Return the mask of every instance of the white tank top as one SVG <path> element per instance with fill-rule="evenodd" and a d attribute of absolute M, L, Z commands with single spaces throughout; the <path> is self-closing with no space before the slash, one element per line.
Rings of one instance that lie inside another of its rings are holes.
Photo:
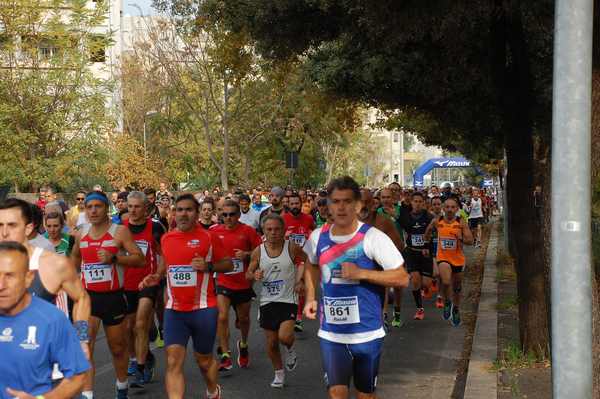
<path fill-rule="evenodd" d="M 481 218 L 483 217 L 482 204 L 481 198 L 472 198 L 471 201 L 471 210 L 469 215 L 469 219 L 477 218 Z"/>
<path fill-rule="evenodd" d="M 263 279 L 261 282 L 260 305 L 276 302 L 295 304 L 298 302 L 294 288 L 296 275 L 296 267 L 289 253 L 289 241 L 285 239 L 283 249 L 280 255 L 274 258 L 269 256 L 263 243 L 260 247 L 261 249 L 259 267 L 263 272 Z"/>

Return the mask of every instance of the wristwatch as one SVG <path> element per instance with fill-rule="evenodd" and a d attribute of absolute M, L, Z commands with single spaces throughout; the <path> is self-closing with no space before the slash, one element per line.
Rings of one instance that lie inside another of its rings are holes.
<path fill-rule="evenodd" d="M 114 254 L 113 255 L 111 259 L 111 262 L 114 264 L 118 263 L 117 262 L 118 257 L 116 256 L 118 255 Z"/>

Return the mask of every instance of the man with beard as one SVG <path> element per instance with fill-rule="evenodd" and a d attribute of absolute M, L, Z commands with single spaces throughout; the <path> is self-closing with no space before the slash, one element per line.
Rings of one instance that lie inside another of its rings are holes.
<path fill-rule="evenodd" d="M 267 214 L 271 213 L 275 213 L 279 215 L 282 215 L 284 211 L 283 200 L 285 195 L 285 191 L 280 187 L 276 186 L 272 188 L 272 189 L 269 195 L 269 199 L 271 206 L 261 212 L 259 219 L 259 233 L 262 234 L 262 230 L 261 228 L 263 219 Z"/>
<path fill-rule="evenodd" d="M 404 243 L 393 222 L 386 216 L 378 212 L 374 201 L 373 200 L 373 195 L 370 190 L 363 188 L 361 191 L 361 198 L 363 205 L 358 215 L 359 221 L 375 227 L 385 233 L 392 241 L 399 251 L 404 251 Z M 392 325 L 395 327 L 402 327 L 401 313 L 402 287 L 394 287 L 394 308 Z M 386 328 L 388 323 L 387 314 L 387 309 L 389 290 L 386 288 L 384 302 L 384 321 Z"/>
<path fill-rule="evenodd" d="M 289 212 L 283 213 L 283 218 L 285 225 L 285 238 L 302 248 L 310 235 L 315 228 L 315 224 L 313 219 L 311 216 L 301 212 L 302 207 L 302 203 L 300 195 L 296 193 L 292 193 L 289 197 Z M 304 307 L 304 296 L 301 291 L 299 294 L 299 306 L 295 328 L 295 331 L 302 332 L 303 328 L 302 311 Z"/>

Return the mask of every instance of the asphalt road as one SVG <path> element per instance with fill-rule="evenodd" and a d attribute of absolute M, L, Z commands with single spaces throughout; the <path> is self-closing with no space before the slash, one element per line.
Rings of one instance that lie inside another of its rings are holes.
<path fill-rule="evenodd" d="M 410 290 L 406 289 L 404 293 L 402 314 L 405 325 L 398 329 L 392 329 L 386 337 L 378 382 L 378 398 L 409 398 L 450 398 L 456 374 L 456 363 L 462 352 L 464 333 L 463 327 L 454 328 L 441 318 L 441 311 L 435 308 L 433 300 L 424 301 L 426 316 L 424 321 L 413 321 L 415 306 Z M 297 336 L 296 348 L 300 361 L 296 370 L 286 375 L 286 386 L 282 389 L 273 389 L 269 385 L 273 378 L 273 370 L 265 351 L 265 339 L 257 321 L 257 301 L 252 306 L 252 324 L 250 336 L 250 352 L 251 360 L 249 369 L 239 369 L 236 364 L 231 375 L 220 378 L 224 399 L 277 399 L 314 399 L 327 397 L 323 379 L 318 341 L 316 321 L 305 322 L 305 332 Z M 95 385 L 95 398 L 102 399 L 114 398 L 115 377 L 104 335 L 99 333 L 99 340 L 96 346 L 97 371 Z M 130 388 L 130 397 L 156 399 L 168 397 L 164 391 L 165 359 L 164 349 L 154 349 L 157 365 L 154 381 L 142 389 Z M 201 374 L 193 360 L 190 343 L 185 365 L 186 387 L 186 398 L 205 398 L 205 387 Z M 232 323 L 232 348 L 239 336 Z M 467 258 L 475 249 L 467 248 Z"/>

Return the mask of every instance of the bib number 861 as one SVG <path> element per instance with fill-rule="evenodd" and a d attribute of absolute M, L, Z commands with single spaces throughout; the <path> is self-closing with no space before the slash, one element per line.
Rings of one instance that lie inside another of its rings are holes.
<path fill-rule="evenodd" d="M 330 307 L 329 310 L 330 315 L 333 316 L 339 316 L 337 317 L 345 316 L 349 316 L 350 314 L 350 308 L 348 307 Z"/>

